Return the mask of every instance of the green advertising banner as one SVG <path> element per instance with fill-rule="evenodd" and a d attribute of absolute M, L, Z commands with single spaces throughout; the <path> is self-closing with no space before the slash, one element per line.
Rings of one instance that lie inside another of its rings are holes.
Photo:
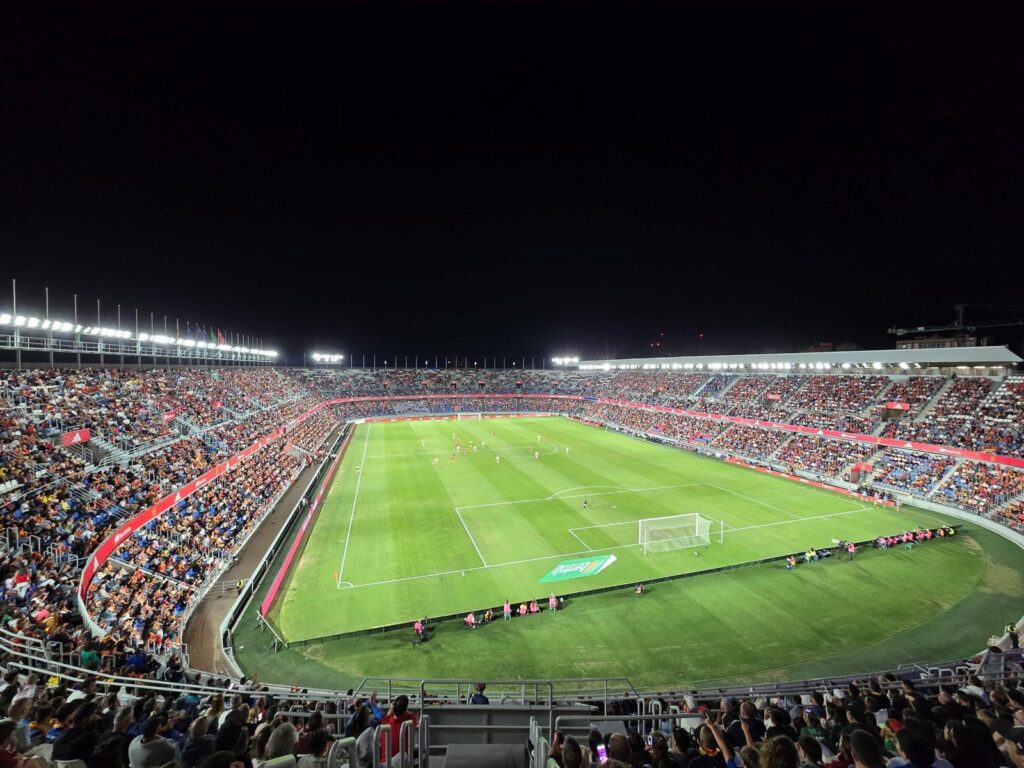
<path fill-rule="evenodd" d="M 538 581 L 544 583 L 592 576 L 602 571 L 617 560 L 615 554 L 563 561 Z"/>

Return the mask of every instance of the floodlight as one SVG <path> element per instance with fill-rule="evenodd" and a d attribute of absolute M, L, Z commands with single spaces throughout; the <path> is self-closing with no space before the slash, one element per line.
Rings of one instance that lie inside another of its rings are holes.
<path fill-rule="evenodd" d="M 872 364 L 872 368 L 876 370 L 879 370 L 883 368 L 883 364 L 880 362 L 873 362 Z"/>
<path fill-rule="evenodd" d="M 0 325 L 8 325 L 12 324 L 13 319 L 11 315 L 7 313 L 0 313 Z"/>
<path fill-rule="evenodd" d="M 26 318 L 23 316 L 16 316 L 13 323 L 16 327 L 20 327 L 26 325 Z"/>

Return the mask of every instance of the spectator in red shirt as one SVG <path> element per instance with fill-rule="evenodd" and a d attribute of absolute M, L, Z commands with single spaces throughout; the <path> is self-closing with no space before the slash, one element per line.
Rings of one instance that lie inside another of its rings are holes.
<path fill-rule="evenodd" d="M 408 711 L 409 698 L 405 695 L 400 695 L 395 699 L 382 722 L 391 727 L 390 737 L 392 761 L 394 766 L 398 764 L 399 742 L 402 723 L 410 720 L 414 729 L 418 723 L 414 714 Z M 386 735 L 381 736 L 381 757 L 386 754 Z"/>

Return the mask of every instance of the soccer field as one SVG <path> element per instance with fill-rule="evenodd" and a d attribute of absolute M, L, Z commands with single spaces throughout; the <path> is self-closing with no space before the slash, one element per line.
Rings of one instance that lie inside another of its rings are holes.
<path fill-rule="evenodd" d="M 357 427 L 303 551 L 269 617 L 289 642 L 498 606 L 507 598 L 514 603 L 559 594 L 610 587 L 781 556 L 794 550 L 829 546 L 834 539 L 862 540 L 916 526 L 933 526 L 945 522 L 940 516 L 915 510 L 872 509 L 851 498 L 557 417 L 363 423 Z M 638 520 L 697 512 L 712 522 L 709 545 L 645 553 L 640 543 Z M 614 555 L 616 560 L 595 575 L 550 583 L 539 583 L 560 561 Z"/>

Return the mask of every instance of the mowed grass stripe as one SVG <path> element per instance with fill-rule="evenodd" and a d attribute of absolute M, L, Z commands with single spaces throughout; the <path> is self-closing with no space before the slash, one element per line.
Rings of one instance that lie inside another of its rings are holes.
<path fill-rule="evenodd" d="M 237 656 L 247 671 L 259 671 L 261 679 L 294 680 L 343 688 L 358 684 L 364 675 L 493 678 L 505 677 L 626 676 L 638 687 L 677 691 L 700 685 L 740 684 L 870 672 L 912 662 L 934 662 L 971 655 L 981 649 L 986 637 L 1018 614 L 1024 587 L 1017 546 L 981 528 L 950 541 L 935 541 L 910 551 L 867 552 L 853 560 L 826 561 L 787 572 L 779 565 L 761 566 L 655 585 L 644 599 L 637 600 L 629 589 L 572 601 L 565 612 L 513 621 L 471 632 L 443 624 L 433 641 L 415 650 L 405 630 L 291 648 L 278 654 L 266 653 L 271 636 L 258 634 L 246 620 L 239 627 Z"/>
<path fill-rule="evenodd" d="M 363 439 L 366 459 L 357 478 L 354 471 L 363 456 L 350 448 L 278 613 L 279 625 L 290 640 L 414 620 L 418 616 L 454 613 L 500 604 L 503 599 L 524 600 L 547 596 L 536 582 L 561 559 L 588 553 L 615 552 L 619 561 L 599 575 L 568 587 L 587 588 L 610 586 L 775 556 L 810 545 L 822 547 L 836 538 L 866 538 L 905 526 L 935 523 L 936 515 L 906 510 L 899 516 L 887 509 L 856 511 L 857 501 L 709 459 L 556 418 L 376 423 L 358 428 L 352 446 Z M 636 520 L 695 511 L 728 525 L 724 544 L 703 548 L 643 556 L 638 548 Z M 356 588 L 337 590 L 337 565 L 347 541 L 348 551 L 343 579 Z M 596 489 L 586 511 L 576 490 Z M 470 453 L 453 455 L 453 432 Z M 601 495 L 602 490 L 643 489 L 628 493 Z M 360 487 L 354 517 L 349 518 L 357 483 Z M 569 529 L 587 528 L 574 536 Z"/>

